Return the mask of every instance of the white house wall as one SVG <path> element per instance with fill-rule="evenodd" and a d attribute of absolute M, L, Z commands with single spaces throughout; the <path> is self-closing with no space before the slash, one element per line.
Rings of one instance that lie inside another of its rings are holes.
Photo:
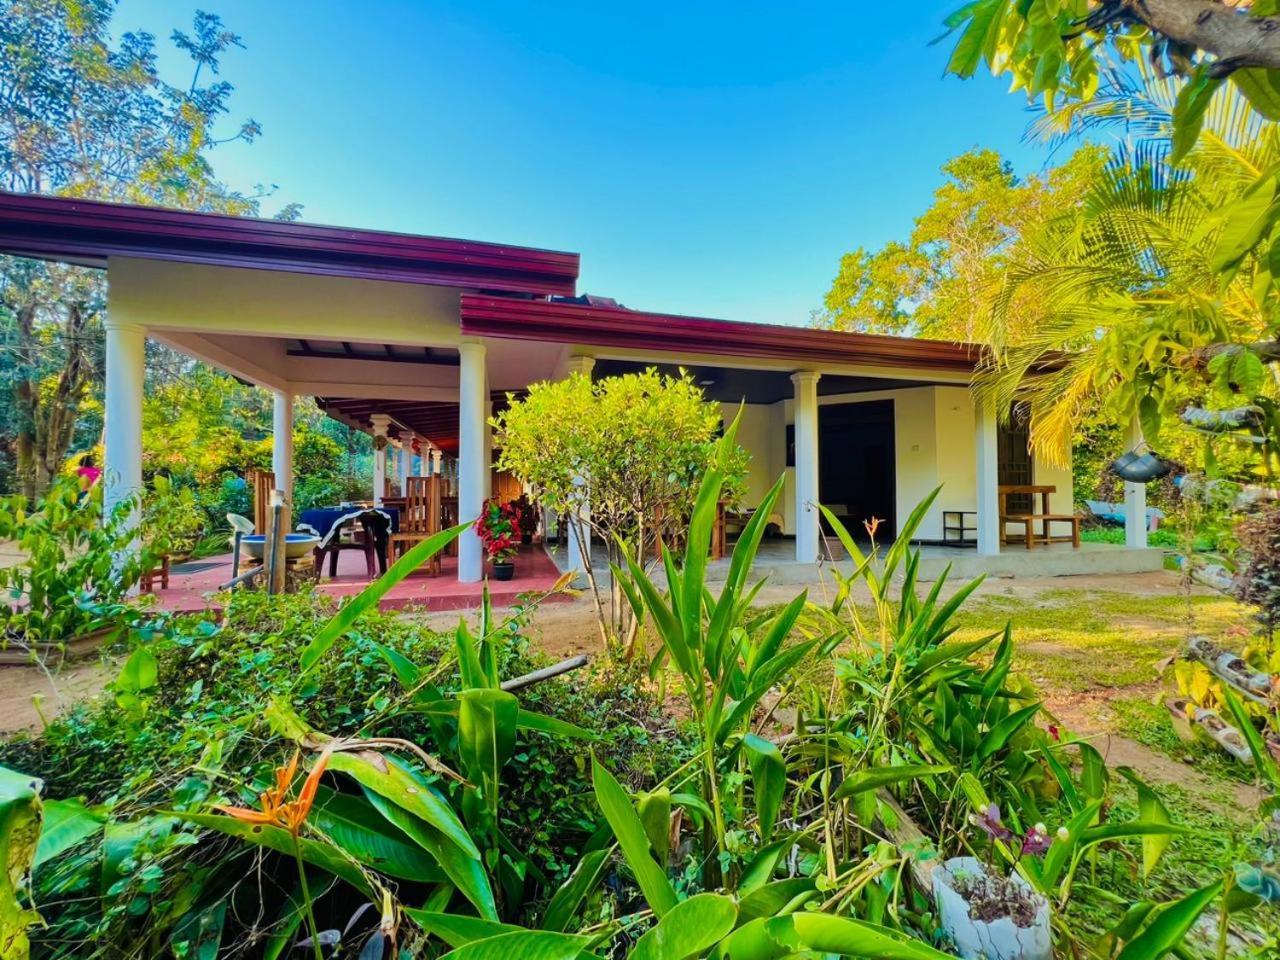
<path fill-rule="evenodd" d="M 109 314 L 122 321 L 142 324 L 150 330 L 194 330 L 206 335 L 221 334 L 395 344 L 456 345 L 459 340 L 459 291 L 435 286 L 113 257 L 109 261 Z"/>

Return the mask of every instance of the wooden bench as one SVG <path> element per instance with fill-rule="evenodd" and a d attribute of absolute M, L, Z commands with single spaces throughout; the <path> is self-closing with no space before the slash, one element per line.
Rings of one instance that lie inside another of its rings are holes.
<path fill-rule="evenodd" d="M 1032 549 L 1036 543 L 1045 543 L 1070 542 L 1077 550 L 1080 546 L 1080 518 L 1072 514 L 1014 514 L 1001 517 L 1003 538 L 1007 543 L 1010 539 L 1003 529 L 1006 524 L 1021 524 L 1025 527 L 1022 539 L 1027 549 Z M 1053 523 L 1070 523 L 1071 531 L 1069 535 L 1053 535 L 1051 529 Z M 1040 533 L 1035 532 L 1036 522 L 1041 524 Z"/>
<path fill-rule="evenodd" d="M 1070 542 L 1075 549 L 1080 548 L 1080 518 L 1074 514 L 1053 513 L 1050 506 L 1050 495 L 1057 490 L 1054 485 L 1000 485 L 998 489 L 999 499 L 1000 539 L 1002 543 L 1010 542 L 1007 525 L 1020 525 L 1024 528 L 1021 540 L 1029 551 L 1038 543 L 1046 544 Z M 1022 511 L 1011 513 L 1008 506 L 1008 498 L 1015 495 L 1030 496 L 1032 512 Z M 1070 535 L 1054 535 L 1051 528 L 1053 523 L 1070 525 Z M 1038 498 L 1040 508 L 1039 512 L 1034 512 Z M 1040 526 L 1038 533 L 1036 527 L 1038 522 Z"/>

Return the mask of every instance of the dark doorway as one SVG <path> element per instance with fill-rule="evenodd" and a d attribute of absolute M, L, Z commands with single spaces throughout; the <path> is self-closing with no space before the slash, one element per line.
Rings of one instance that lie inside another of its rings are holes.
<path fill-rule="evenodd" d="M 895 537 L 895 491 L 896 485 L 893 400 L 884 400 L 819 406 L 819 494 L 821 502 L 840 518 L 855 537 L 866 537 L 862 522 L 874 516 L 882 521 L 876 539 L 882 543 L 890 541 Z"/>
<path fill-rule="evenodd" d="M 1008 423 L 999 424 L 997 435 L 998 457 L 998 485 L 1029 485 L 1033 483 L 1034 469 L 1030 448 L 1029 431 L 1029 414 L 1022 405 L 1014 405 Z M 1010 513 L 1033 513 L 1034 499 L 1033 494 L 1011 494 L 1006 502 Z"/>

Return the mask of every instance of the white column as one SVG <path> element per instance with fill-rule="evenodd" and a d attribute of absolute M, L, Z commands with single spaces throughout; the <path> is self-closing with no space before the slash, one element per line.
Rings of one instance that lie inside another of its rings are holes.
<path fill-rule="evenodd" d="M 105 331 L 105 385 L 103 490 L 104 508 L 108 513 L 121 503 L 142 490 L 142 414 L 145 368 L 145 330 L 141 325 L 107 320 Z"/>
<path fill-rule="evenodd" d="M 387 472 L 387 452 L 386 441 L 389 422 L 387 415 L 374 414 L 370 416 L 375 442 L 375 447 L 373 469 L 373 500 L 376 506 L 383 502 Z"/>
<path fill-rule="evenodd" d="M 457 487 L 459 522 L 472 522 L 479 516 L 485 494 L 486 476 L 489 471 L 488 448 L 485 442 L 485 422 L 487 409 L 485 347 L 481 342 L 464 342 L 459 344 L 460 361 L 459 382 L 459 474 Z M 463 582 L 478 582 L 483 577 L 483 558 L 480 540 L 473 530 L 467 530 L 459 539 L 458 564 L 458 581 Z"/>
<path fill-rule="evenodd" d="M 566 540 L 568 569 L 577 572 L 585 572 L 589 564 L 591 547 L 590 504 L 589 500 L 577 516 L 569 516 L 566 528 L 560 532 L 561 539 Z M 568 375 L 580 374 L 590 378 L 596 358 L 588 356 L 576 356 L 568 358 Z M 575 484 L 581 485 L 586 482 L 584 477 L 575 477 Z M 639 562 L 643 563 L 645 558 L 639 558 Z M 582 546 L 579 545 L 579 534 Z"/>
<path fill-rule="evenodd" d="M 819 558 L 820 536 L 819 512 L 817 506 L 819 499 L 819 456 L 818 405 L 817 384 L 821 374 L 811 371 L 798 371 L 791 375 L 794 386 L 795 483 L 796 561 L 802 563 L 815 563 Z"/>
<path fill-rule="evenodd" d="M 407 496 L 408 488 L 407 480 L 412 474 L 412 435 L 407 434 L 402 435 L 400 457 L 400 496 Z"/>
<path fill-rule="evenodd" d="M 273 390 L 273 432 L 272 465 L 276 488 L 282 491 L 287 504 L 293 503 L 293 395 L 287 391 Z"/>
<path fill-rule="evenodd" d="M 982 555 L 997 555 L 1000 551 L 1000 526 L 999 513 L 997 421 L 994 406 L 988 402 L 980 402 L 975 398 L 976 487 L 977 505 L 977 552 Z"/>
<path fill-rule="evenodd" d="M 1124 509 L 1125 541 L 1126 547 L 1134 549 L 1144 549 L 1148 547 L 1148 528 L 1145 484 L 1124 482 Z M 1134 416 L 1129 426 L 1127 437 L 1129 450 L 1138 449 L 1144 442 L 1140 421 Z"/>
<path fill-rule="evenodd" d="M 430 454 L 431 463 L 430 474 L 435 476 L 444 474 L 443 452 L 437 448 L 432 450 Z"/>

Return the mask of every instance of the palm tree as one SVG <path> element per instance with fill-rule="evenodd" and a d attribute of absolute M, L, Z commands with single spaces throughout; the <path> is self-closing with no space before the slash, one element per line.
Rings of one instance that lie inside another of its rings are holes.
<path fill-rule="evenodd" d="M 992 357 L 977 381 L 979 394 L 1006 411 L 1018 400 L 1030 408 L 1033 448 L 1047 460 L 1065 461 L 1075 429 L 1085 414 L 1099 407 L 1118 423 L 1139 415 L 1147 437 L 1157 437 L 1162 419 L 1195 397 L 1203 378 L 1186 376 L 1227 344 L 1250 344 L 1271 330 L 1278 301 L 1267 254 L 1241 236 L 1239 211 L 1252 203 L 1261 218 L 1269 208 L 1257 192 L 1269 185 L 1273 195 L 1280 147 L 1277 125 L 1260 118 L 1234 86 L 1223 87 L 1207 109 L 1202 134 L 1180 167 L 1172 164 L 1173 83 L 1146 76 L 1140 82 L 1118 75 L 1110 78 L 1096 98 L 1040 120 L 1039 128 L 1053 137 L 1118 129 L 1122 136 L 1103 175 L 1078 210 L 1068 211 L 1025 241 L 995 294 L 982 339 L 993 345 Z M 1029 297 L 1041 303 L 1045 319 L 1014 342 L 1007 333 L 1018 326 L 1012 311 Z"/>

